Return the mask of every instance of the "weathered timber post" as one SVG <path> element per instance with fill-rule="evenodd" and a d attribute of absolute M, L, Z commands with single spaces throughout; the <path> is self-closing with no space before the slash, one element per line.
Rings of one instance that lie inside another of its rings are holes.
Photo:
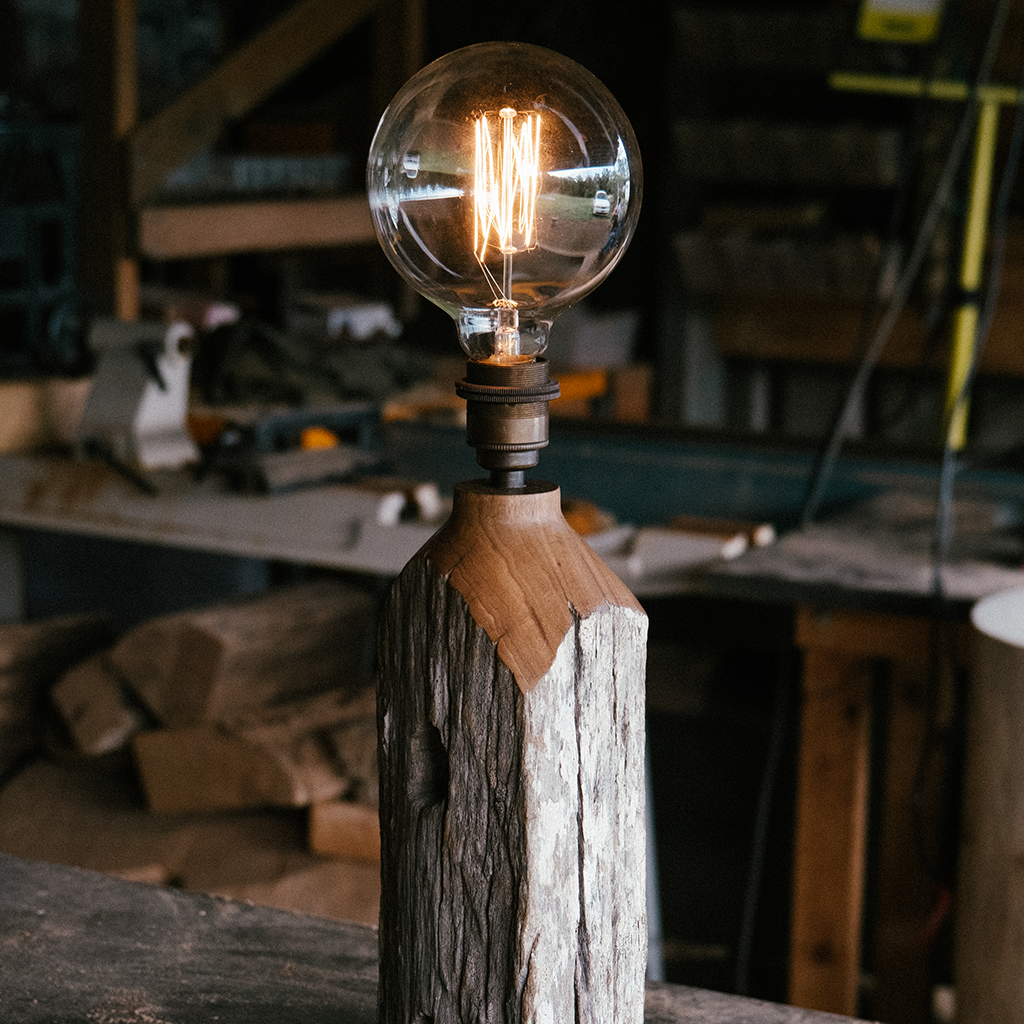
<path fill-rule="evenodd" d="M 504 493 L 481 482 L 458 485 L 452 518 L 406 567 L 394 588 L 381 628 L 378 709 L 381 779 L 382 875 L 379 1008 L 381 1024 L 472 1022 L 642 1022 L 646 952 L 644 802 L 644 681 L 647 620 L 637 601 L 561 516 L 559 490 L 551 484 L 532 483 L 519 493 Z"/>

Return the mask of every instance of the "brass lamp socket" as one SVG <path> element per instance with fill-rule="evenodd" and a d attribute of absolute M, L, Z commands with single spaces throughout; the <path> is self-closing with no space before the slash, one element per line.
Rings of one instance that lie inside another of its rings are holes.
<path fill-rule="evenodd" d="M 558 382 L 550 379 L 547 360 L 539 358 L 529 362 L 504 364 L 467 361 L 466 379 L 456 382 L 456 393 L 467 401 L 467 443 L 476 449 L 478 465 L 492 472 L 492 477 L 513 474 L 515 480 L 521 479 L 523 471 L 538 464 L 539 450 L 548 445 L 548 403 L 560 394 Z M 510 486 L 523 486 L 520 482 Z"/>

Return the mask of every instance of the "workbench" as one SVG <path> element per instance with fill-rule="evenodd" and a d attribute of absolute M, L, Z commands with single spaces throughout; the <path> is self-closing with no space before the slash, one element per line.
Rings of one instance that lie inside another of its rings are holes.
<path fill-rule="evenodd" d="M 0 855 L 0 940 L 4 965 L 0 994 L 0 1017 L 23 1024 L 88 1024 L 94 1022 L 137 1024 L 205 1024 L 372 1024 L 377 1021 L 376 1002 L 378 942 L 376 929 L 117 879 L 105 875 Z M 651 1024 L 836 1024 L 843 1018 L 675 985 L 648 983 L 645 1020 Z"/>
<path fill-rule="evenodd" d="M 936 706 L 952 699 L 953 675 L 970 670 L 969 610 L 980 597 L 1024 585 L 1024 536 L 1019 527 L 1004 534 L 992 525 L 999 517 L 999 502 L 984 501 L 976 488 L 957 504 L 964 531 L 953 543 L 937 590 L 931 550 L 934 496 L 905 482 L 902 492 L 882 492 L 827 520 L 788 533 L 775 544 L 713 568 L 703 582 L 715 593 L 795 606 L 795 643 L 802 653 L 800 738 L 791 932 L 789 1002 L 843 1013 L 857 1007 L 863 970 L 865 888 L 870 864 L 869 835 L 876 829 L 873 945 L 875 966 L 872 1012 L 882 1020 L 923 1021 L 929 1003 L 931 982 L 927 935 L 948 896 L 922 866 L 911 810 Z"/>

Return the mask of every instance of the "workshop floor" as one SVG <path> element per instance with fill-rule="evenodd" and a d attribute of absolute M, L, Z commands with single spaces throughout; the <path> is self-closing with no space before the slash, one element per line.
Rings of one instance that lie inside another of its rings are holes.
<path fill-rule="evenodd" d="M 319 857 L 307 851 L 305 811 L 265 810 L 158 816 L 146 810 L 130 771 L 105 769 L 43 757 L 26 765 L 0 788 L 0 853 L 95 870 L 134 880 L 163 884 L 259 904 L 373 925 L 377 923 L 380 889 L 378 864 Z"/>

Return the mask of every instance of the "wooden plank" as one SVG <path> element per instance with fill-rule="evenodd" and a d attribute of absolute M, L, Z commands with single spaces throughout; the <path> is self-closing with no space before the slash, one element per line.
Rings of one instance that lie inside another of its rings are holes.
<path fill-rule="evenodd" d="M 856 1013 L 860 967 L 860 933 L 864 878 L 868 798 L 871 679 L 867 664 L 859 657 L 811 647 L 805 651 L 795 850 L 789 1001 L 796 1006 L 847 1014 Z"/>
<path fill-rule="evenodd" d="M 156 495 L 144 494 L 107 466 L 61 458 L 0 456 L 0 521 L 7 524 L 166 545 L 335 568 L 367 574 L 395 575 L 437 528 L 435 521 L 414 520 L 391 525 L 382 521 L 382 509 L 391 499 L 348 485 L 333 484 L 274 495 L 233 494 L 214 487 L 178 488 L 176 482 Z"/>
<path fill-rule="evenodd" d="M 338 1020 L 350 1024 L 377 1024 L 376 1000 L 378 935 L 374 928 L 129 882 L 71 868 L 0 856 L 0 893 L 5 911 L 0 917 L 0 942 L 6 955 L 0 1006 L 4 1019 L 26 1024 L 51 1024 L 55 1021 L 156 1021 L 173 1024 L 303 1024 Z M 647 983 L 644 1016 L 648 1024 L 842 1024 L 842 1020 L 785 1006 L 672 984 Z"/>
<path fill-rule="evenodd" d="M 924 933 L 938 898 L 938 887 L 925 871 L 913 834 L 911 803 L 927 729 L 925 693 L 936 627 L 953 630 L 952 649 L 966 651 L 968 625 L 960 622 L 939 625 L 922 616 L 908 616 L 849 610 L 832 610 L 821 614 L 805 606 L 798 609 L 796 639 L 806 655 L 805 673 L 821 673 L 821 665 L 846 665 L 851 676 L 858 671 L 867 676 L 874 661 L 886 660 L 892 688 L 888 708 L 880 838 L 875 967 L 876 985 L 872 1011 L 882 1019 L 911 1023 L 927 1020 L 930 989 L 929 956 Z M 802 752 L 801 759 L 814 757 L 822 737 L 805 733 L 805 742 L 814 746 Z M 820 685 L 812 678 L 804 681 L 807 686 Z"/>
<path fill-rule="evenodd" d="M 869 658 L 882 658 L 909 665 L 926 665 L 929 659 L 932 642 L 932 630 L 937 626 L 924 616 L 902 615 L 845 609 L 818 611 L 805 605 L 798 608 L 796 622 L 796 644 L 805 649 L 813 648 Z M 955 631 L 952 642 L 961 650 L 965 650 L 969 635 L 967 623 L 958 622 L 945 625 Z"/>
<path fill-rule="evenodd" d="M 299 1024 L 334 1019 L 354 1024 L 376 1024 L 376 931 L 370 928 L 114 879 L 66 868 L 42 867 L 4 856 L 0 860 L 0 896 L 3 900 L 2 931 L 6 956 L 0 1007 L 4 1019 L 30 1024 L 57 1021 L 159 1021 L 165 1024 L 196 1024 L 217 1019 L 222 1024 Z"/>
<path fill-rule="evenodd" d="M 201 257 L 228 253 L 342 246 L 373 242 L 376 237 L 365 194 L 338 197 L 298 200 L 241 201 L 192 206 L 146 207 L 138 213 L 138 245 L 141 255 L 160 260 Z"/>
<path fill-rule="evenodd" d="M 99 310 L 129 321 L 139 316 L 139 273 L 132 240 L 133 231 L 124 197 L 127 191 L 126 145 L 138 117 L 135 58 L 136 0 L 81 0 L 78 23 L 82 94 L 82 149 L 77 237 L 81 286 Z"/>
<path fill-rule="evenodd" d="M 137 127 L 129 140 L 130 182 L 127 194 L 133 207 L 138 208 L 156 191 L 169 173 L 215 140 L 230 121 L 241 117 L 375 9 L 378 0 L 301 0 L 221 64 L 203 80 L 164 110 Z"/>

